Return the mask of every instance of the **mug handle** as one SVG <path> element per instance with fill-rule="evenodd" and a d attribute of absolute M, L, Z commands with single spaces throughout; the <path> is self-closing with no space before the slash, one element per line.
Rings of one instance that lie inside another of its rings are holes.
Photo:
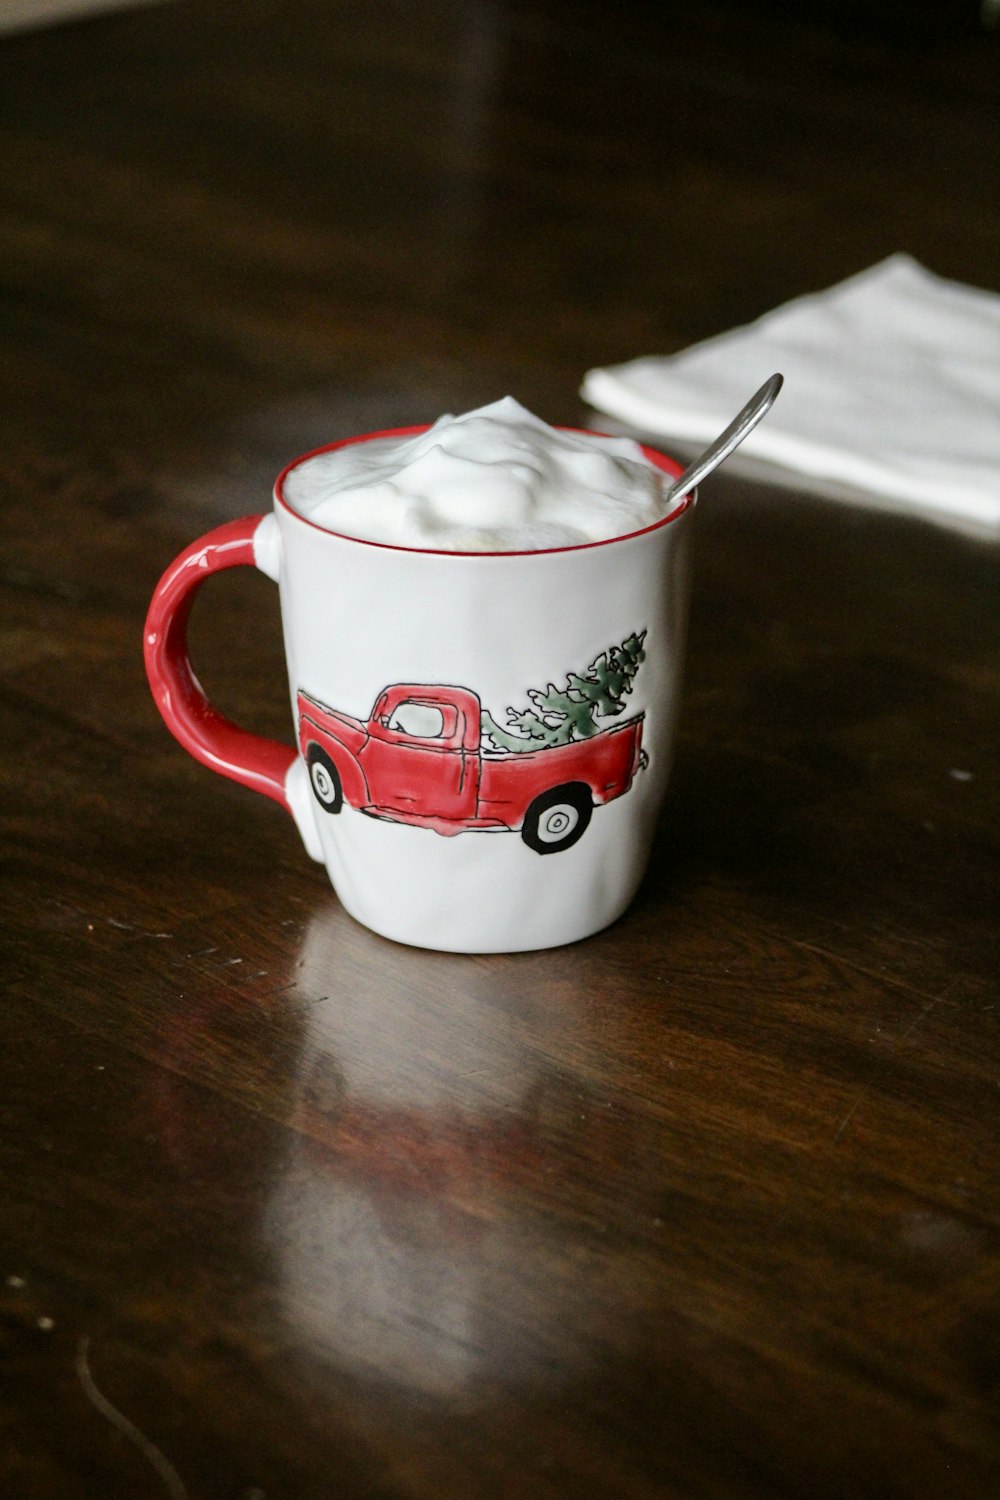
<path fill-rule="evenodd" d="M 165 571 L 154 592 L 145 623 L 144 652 L 147 675 L 155 702 L 167 726 L 184 749 L 208 768 L 278 802 L 294 818 L 309 854 L 319 861 L 323 858 L 310 802 L 305 767 L 295 748 L 240 728 L 211 704 L 195 674 L 188 653 L 187 626 L 196 593 L 211 575 L 236 566 L 254 566 L 277 580 L 278 544 L 276 524 L 272 515 L 252 515 L 219 526 L 188 546 Z"/>

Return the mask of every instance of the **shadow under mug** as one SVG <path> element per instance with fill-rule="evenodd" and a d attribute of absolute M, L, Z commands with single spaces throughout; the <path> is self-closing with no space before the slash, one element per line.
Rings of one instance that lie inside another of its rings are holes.
<path fill-rule="evenodd" d="M 297 513 L 283 494 L 285 477 L 314 452 L 289 464 L 275 483 L 273 511 L 224 524 L 193 543 L 169 566 L 154 592 L 145 627 L 145 660 L 152 692 L 166 724 L 184 748 L 204 765 L 273 799 L 292 814 L 309 855 L 325 864 L 341 903 L 361 923 L 385 937 L 416 946 L 459 952 L 521 951 L 570 943 L 604 928 L 624 913 L 644 874 L 669 771 L 685 641 L 688 543 L 694 491 L 673 504 L 664 518 L 643 530 L 604 541 L 541 551 L 482 553 L 419 550 L 340 536 Z M 211 574 L 240 565 L 254 565 L 278 583 L 296 745 L 261 738 L 231 722 L 209 702 L 189 662 L 186 627 L 195 594 Z M 315 451 L 425 431 L 412 428 L 363 435 Z M 646 447 L 646 459 L 673 478 L 681 466 Z"/>

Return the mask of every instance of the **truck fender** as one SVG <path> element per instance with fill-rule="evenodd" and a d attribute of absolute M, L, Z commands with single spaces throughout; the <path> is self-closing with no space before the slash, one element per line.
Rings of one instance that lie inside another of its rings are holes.
<path fill-rule="evenodd" d="M 362 808 L 369 804 L 369 790 L 360 765 L 349 752 L 325 735 L 321 741 L 310 736 L 302 747 L 309 775 L 310 785 L 317 801 L 327 813 L 336 814 L 340 812 L 345 799 L 352 807 Z"/>

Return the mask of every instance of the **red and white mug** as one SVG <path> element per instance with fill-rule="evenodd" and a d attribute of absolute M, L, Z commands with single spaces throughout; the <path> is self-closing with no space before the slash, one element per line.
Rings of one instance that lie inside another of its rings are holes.
<path fill-rule="evenodd" d="M 357 920 L 385 937 L 421 947 L 462 952 L 520 951 L 566 944 L 600 930 L 622 915 L 642 880 L 668 777 L 684 648 L 689 520 L 695 495 L 683 496 L 651 527 L 606 541 L 539 551 L 477 553 L 419 550 L 343 536 L 299 515 L 284 495 L 284 480 L 299 458 L 276 480 L 273 511 L 222 525 L 188 547 L 167 570 L 154 592 L 145 628 L 145 658 L 153 696 L 172 734 L 201 763 L 273 799 L 292 814 L 309 855 L 325 864 L 340 901 Z M 269 740 L 234 725 L 209 702 L 189 662 L 186 627 L 194 595 L 210 575 L 237 565 L 253 565 L 278 582 L 296 745 Z M 681 471 L 675 462 L 646 447 L 645 457 L 673 478 Z M 346 442 L 401 435 L 375 432 Z"/>

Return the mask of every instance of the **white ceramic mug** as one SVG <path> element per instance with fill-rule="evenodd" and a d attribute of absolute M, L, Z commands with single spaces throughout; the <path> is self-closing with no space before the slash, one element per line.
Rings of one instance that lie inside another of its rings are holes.
<path fill-rule="evenodd" d="M 146 622 L 145 655 L 153 695 L 171 732 L 193 756 L 214 770 L 270 797 L 291 812 L 310 856 L 324 863 L 344 908 L 373 931 L 406 944 L 459 952 L 519 951 L 567 944 L 602 929 L 623 914 L 642 880 L 668 777 L 684 647 L 689 519 L 695 496 L 684 496 L 657 523 L 627 536 L 552 550 L 505 553 L 425 551 L 358 540 L 325 529 L 295 513 L 282 492 L 289 464 L 275 484 L 273 512 L 228 523 L 202 537 L 177 558 L 157 585 Z M 243 564 L 256 566 L 278 582 L 297 748 L 254 735 L 229 722 L 207 700 L 187 657 L 186 625 L 195 592 L 213 572 Z M 673 461 L 646 447 L 646 458 L 672 477 L 681 471 Z M 421 431 L 408 429 L 345 440 L 351 443 Z"/>

